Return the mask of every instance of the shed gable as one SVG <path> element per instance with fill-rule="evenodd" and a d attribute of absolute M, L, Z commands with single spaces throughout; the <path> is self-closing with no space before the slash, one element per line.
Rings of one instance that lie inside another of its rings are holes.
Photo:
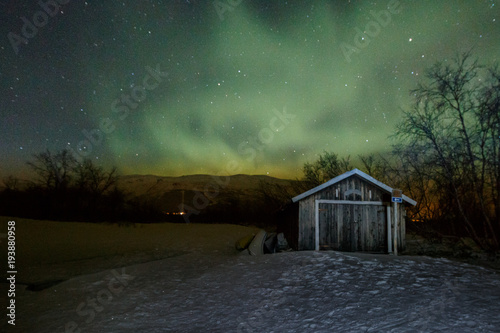
<path fill-rule="evenodd" d="M 312 195 L 315 200 L 336 200 L 359 201 L 388 201 L 389 194 L 385 191 L 356 175 L 352 175 L 319 191 Z"/>
<path fill-rule="evenodd" d="M 361 171 L 357 169 L 354 169 L 350 171 L 336 177 L 323 184 L 320 185 L 297 196 L 291 199 L 293 202 L 297 202 L 306 199 L 306 198 L 331 187 L 331 186 L 336 184 L 341 183 L 345 180 L 355 176 L 359 177 L 363 182 L 367 183 L 376 188 L 386 193 L 391 194 L 393 190 L 391 187 L 381 182 Z M 416 205 L 417 202 L 403 194 L 402 196 L 403 202 L 407 204 Z M 356 193 L 356 190 L 353 186 L 353 193 Z M 348 191 L 349 187 L 345 190 Z M 363 193 L 361 196 L 363 197 Z"/>

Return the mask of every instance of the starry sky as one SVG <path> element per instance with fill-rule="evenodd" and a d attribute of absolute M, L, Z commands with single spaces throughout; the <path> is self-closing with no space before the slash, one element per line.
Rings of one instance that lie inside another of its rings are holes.
<path fill-rule="evenodd" d="M 424 76 L 424 71 L 438 61 L 450 61 L 457 53 L 470 50 L 483 64 L 490 65 L 499 60 L 500 43 L 499 6 L 494 0 L 475 0 L 289 1 L 249 1 L 231 0 L 209 1 L 150 1 L 146 0 L 104 1 L 51 0 L 35 1 L 1 0 L 0 5 L 0 176 L 12 175 L 23 177 L 30 174 L 26 162 L 36 153 L 69 149 L 78 161 L 87 156 L 104 167 L 116 165 L 122 174 L 151 174 L 169 176 L 192 174 L 266 174 L 277 177 L 301 177 L 304 162 L 313 162 L 324 150 L 355 159 L 357 155 L 389 151 L 395 124 L 401 119 L 402 109 L 409 109 L 412 101 L 409 92 Z"/>

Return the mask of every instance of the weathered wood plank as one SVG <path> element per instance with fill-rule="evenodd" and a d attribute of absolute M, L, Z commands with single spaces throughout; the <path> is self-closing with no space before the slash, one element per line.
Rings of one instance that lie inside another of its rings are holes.
<path fill-rule="evenodd" d="M 354 175 L 300 200 L 299 207 L 298 246 L 300 250 L 314 250 L 316 245 L 316 213 L 315 208 L 316 200 L 327 200 L 336 201 L 327 203 L 319 202 L 318 222 L 319 240 L 319 248 L 352 251 L 387 252 L 387 211 L 385 205 L 389 204 L 390 195 L 380 188 L 358 176 Z M 401 209 L 398 215 L 399 222 L 398 235 L 400 251 L 404 248 L 405 232 L 405 210 Z M 343 200 L 351 200 L 348 202 L 339 202 Z"/>

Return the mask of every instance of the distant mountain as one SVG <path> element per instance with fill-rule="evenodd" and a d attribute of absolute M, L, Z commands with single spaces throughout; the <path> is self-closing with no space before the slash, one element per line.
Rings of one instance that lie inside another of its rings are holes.
<path fill-rule="evenodd" d="M 204 209 L 212 212 L 216 209 L 217 211 L 224 210 L 226 206 L 234 209 L 238 207 L 255 207 L 265 197 L 264 193 L 279 192 L 280 197 L 286 192 L 294 193 L 298 181 L 292 180 L 280 179 L 264 175 L 247 175 L 241 174 L 230 176 L 216 176 L 200 174 L 176 177 L 167 177 L 148 175 L 129 175 L 119 177 L 117 184 L 118 188 L 126 193 L 128 198 L 137 200 L 143 203 L 147 203 L 156 209 L 171 214 L 180 212 L 182 208 L 203 206 Z"/>
<path fill-rule="evenodd" d="M 106 221 L 165 222 L 227 223 L 266 226 L 275 226 L 278 221 L 277 217 L 290 202 L 292 197 L 304 191 L 302 181 L 281 179 L 263 175 L 249 175 L 239 174 L 231 176 L 193 175 L 177 177 L 166 177 L 150 175 L 136 175 L 118 176 L 117 181 L 117 192 L 113 189 L 99 196 L 94 193 L 76 186 L 58 191 L 47 189 L 42 186 L 36 187 L 28 186 L 29 182 L 11 183 L 8 191 L 0 191 L 0 213 L 6 216 L 15 216 L 31 218 L 71 221 Z M 24 207 L 30 207 L 29 211 Z"/>
<path fill-rule="evenodd" d="M 280 179 L 264 175 L 247 175 L 241 174 L 230 176 L 216 176 L 200 174 L 192 175 L 174 177 L 169 177 L 149 175 L 132 175 L 120 176 L 118 180 L 118 187 L 121 189 L 139 196 L 147 193 L 152 194 L 175 190 L 195 190 L 202 191 L 206 188 L 209 190 L 257 190 L 261 187 L 262 183 L 272 184 L 276 184 L 284 186 L 289 186 L 295 180 L 290 180 Z"/>

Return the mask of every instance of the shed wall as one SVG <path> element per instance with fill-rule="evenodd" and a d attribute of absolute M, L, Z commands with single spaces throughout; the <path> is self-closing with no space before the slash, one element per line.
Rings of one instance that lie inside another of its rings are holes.
<path fill-rule="evenodd" d="M 298 250 L 314 250 L 316 246 L 315 221 L 315 200 L 340 200 L 376 202 L 383 202 L 383 206 L 343 204 L 320 204 L 319 217 L 320 247 L 345 251 L 354 251 L 387 252 L 387 219 L 386 206 L 391 204 L 389 194 L 358 176 L 354 175 L 311 195 L 299 201 L 298 238 Z M 402 204 L 398 212 L 400 229 L 398 234 L 400 250 L 404 250 L 405 220 L 405 211 Z M 393 215 L 391 224 L 394 225 L 394 217 Z"/>

